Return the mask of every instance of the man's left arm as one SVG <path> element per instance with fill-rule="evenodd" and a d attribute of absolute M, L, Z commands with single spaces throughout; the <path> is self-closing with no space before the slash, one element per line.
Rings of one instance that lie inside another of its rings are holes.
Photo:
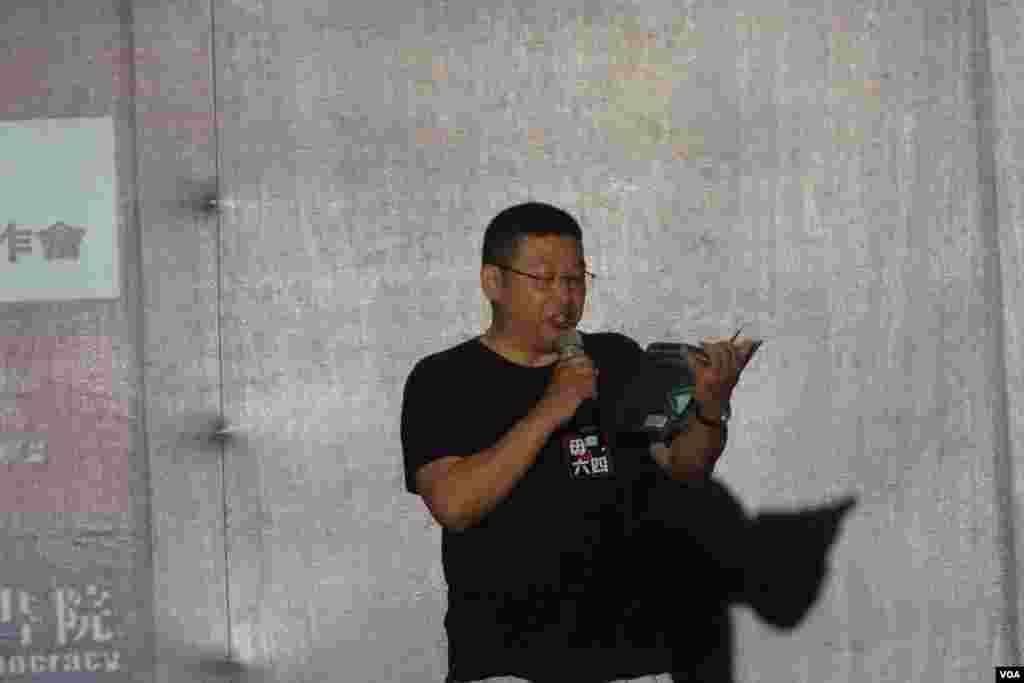
<path fill-rule="evenodd" d="M 675 436 L 667 447 L 661 443 L 651 445 L 651 455 L 658 463 L 673 479 L 682 483 L 699 483 L 712 474 L 716 463 L 721 456 L 727 441 L 726 427 L 713 427 L 697 420 L 695 413 L 692 409 L 682 425 L 682 430 Z M 721 415 L 721 409 L 711 409 L 703 406 L 702 415 Z"/>
<path fill-rule="evenodd" d="M 761 342 L 747 337 L 739 338 L 739 343 L 734 345 L 739 333 L 730 340 L 710 337 L 704 339 L 704 353 L 699 356 L 692 352 L 687 354 L 687 361 L 696 379 L 693 395 L 694 406 L 699 405 L 702 417 L 718 423 L 724 407 L 728 405 L 740 372 Z M 701 483 L 710 477 L 718 460 L 721 456 L 727 440 L 727 428 L 725 424 L 708 424 L 696 417 L 696 411 L 690 409 L 680 431 L 668 446 L 652 445 L 651 454 L 673 479 L 682 483 Z"/>

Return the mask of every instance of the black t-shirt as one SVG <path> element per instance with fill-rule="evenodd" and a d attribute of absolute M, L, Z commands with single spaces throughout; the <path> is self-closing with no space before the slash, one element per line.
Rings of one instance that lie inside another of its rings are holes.
<path fill-rule="evenodd" d="M 660 557 L 637 556 L 638 503 L 652 490 L 663 490 L 671 480 L 642 445 L 617 445 L 610 420 L 615 402 L 646 353 L 638 343 L 621 333 L 581 333 L 585 351 L 598 369 L 598 419 L 608 441 L 608 476 L 572 477 L 564 435 L 592 415 L 583 403 L 570 424 L 554 432 L 538 454 L 537 459 L 502 501 L 474 526 L 458 534 L 442 528 L 442 562 L 448 590 L 448 610 L 444 621 L 449 643 L 449 682 L 471 681 L 498 675 L 513 675 L 536 681 L 606 681 L 670 671 L 672 653 L 646 607 L 632 606 L 640 589 L 679 593 L 678 554 L 687 552 L 685 543 L 659 549 Z M 552 375 L 554 365 L 532 368 L 512 363 L 475 338 L 416 362 L 405 384 L 401 416 L 401 433 L 407 490 L 414 494 L 416 469 L 443 456 L 469 456 L 493 445 L 541 399 Z"/>

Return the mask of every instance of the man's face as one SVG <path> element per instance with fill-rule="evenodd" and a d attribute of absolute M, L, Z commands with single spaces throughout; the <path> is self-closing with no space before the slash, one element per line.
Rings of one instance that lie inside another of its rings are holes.
<path fill-rule="evenodd" d="M 505 287 L 495 291 L 493 296 L 505 310 L 506 334 L 511 342 L 523 348 L 546 352 L 556 348 L 558 336 L 577 325 L 584 309 L 586 293 L 585 267 L 581 243 L 570 237 L 529 235 L 521 245 L 519 252 L 513 262 L 504 265 L 540 278 L 557 278 L 547 283 L 503 268 Z M 555 319 L 563 315 L 568 319 L 561 326 Z"/>

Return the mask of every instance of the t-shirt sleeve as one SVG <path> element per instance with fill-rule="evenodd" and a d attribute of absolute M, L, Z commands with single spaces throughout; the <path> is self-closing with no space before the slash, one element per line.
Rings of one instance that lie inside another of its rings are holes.
<path fill-rule="evenodd" d="M 413 368 L 406 381 L 403 394 L 400 432 L 403 454 L 406 491 L 417 494 L 415 478 L 417 469 L 444 456 L 471 456 L 477 449 L 473 438 L 472 420 L 467 419 L 467 409 L 457 403 L 461 392 L 452 390 L 452 383 L 456 380 L 439 363 L 420 360 Z"/>
<path fill-rule="evenodd" d="M 619 333 L 623 343 L 623 351 L 624 363 L 627 367 L 632 369 L 643 363 L 646 358 L 646 352 L 642 346 L 636 341 L 625 334 Z"/>

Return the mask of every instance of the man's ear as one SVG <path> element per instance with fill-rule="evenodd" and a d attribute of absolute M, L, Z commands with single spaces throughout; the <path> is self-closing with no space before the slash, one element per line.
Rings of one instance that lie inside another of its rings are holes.
<path fill-rule="evenodd" d="M 489 294 L 492 295 L 499 284 L 496 281 L 497 276 L 494 271 L 497 270 L 485 265 L 481 270 L 481 287 L 487 299 L 490 300 Z"/>

